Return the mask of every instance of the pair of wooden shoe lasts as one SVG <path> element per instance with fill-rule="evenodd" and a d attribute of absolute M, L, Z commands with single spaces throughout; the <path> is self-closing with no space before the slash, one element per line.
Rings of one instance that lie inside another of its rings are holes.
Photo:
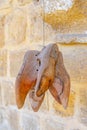
<path fill-rule="evenodd" d="M 19 72 L 16 79 L 16 85 L 15 83 L 16 88 L 15 90 L 16 96 L 16 100 L 18 108 L 21 108 L 24 104 L 25 99 L 28 93 L 29 93 L 29 100 L 31 104 L 31 106 L 34 111 L 38 111 L 42 103 L 45 96 L 45 92 L 49 89 L 50 92 L 55 99 L 59 104 L 63 105 L 64 108 L 66 108 L 68 104 L 69 95 L 70 91 L 70 79 L 68 74 L 64 66 L 62 54 L 59 50 L 57 44 L 49 44 L 40 51 L 34 50 L 30 50 L 27 52 L 26 53 L 24 57 L 23 63 Z"/>

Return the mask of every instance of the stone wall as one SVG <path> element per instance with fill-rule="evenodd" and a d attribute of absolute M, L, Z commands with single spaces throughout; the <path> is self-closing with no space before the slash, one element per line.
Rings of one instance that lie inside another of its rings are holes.
<path fill-rule="evenodd" d="M 50 0 L 40 0 L 38 3 L 38 0 L 0 0 L 0 130 L 87 130 L 87 34 L 87 10 L 86 12 L 87 4 L 87 0 L 83 1 L 84 0 L 63 0 L 59 1 L 57 0 L 53 0 L 49 3 Z M 33 112 L 29 103 L 28 96 L 26 102 L 22 110 L 18 110 L 15 101 L 15 79 L 22 63 L 25 52 L 30 49 L 36 49 L 41 50 L 43 46 L 49 43 L 57 43 L 62 53 L 63 53 L 64 61 L 66 67 L 71 79 L 71 89 L 68 108 L 66 110 L 55 101 L 49 92 L 46 93 L 45 99 L 38 113 Z"/>

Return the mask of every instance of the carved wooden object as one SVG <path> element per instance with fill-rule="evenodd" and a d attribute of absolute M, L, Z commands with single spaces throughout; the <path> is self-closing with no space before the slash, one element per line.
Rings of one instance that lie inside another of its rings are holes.
<path fill-rule="evenodd" d="M 49 44 L 39 52 L 39 51 L 32 50 L 25 53 L 24 60 L 21 68 L 16 79 L 16 91 L 15 89 L 16 95 L 16 100 L 18 108 L 21 108 L 24 104 L 25 99 L 28 93 L 29 93 L 29 100 L 34 111 L 38 111 L 43 101 L 45 94 L 45 92 L 49 89 L 50 92 L 58 103 L 62 104 L 64 108 L 66 108 L 68 104 L 69 95 L 70 91 L 70 79 L 68 74 L 64 66 L 63 62 L 63 58 L 61 53 L 59 50 L 57 45 L 55 44 Z"/>

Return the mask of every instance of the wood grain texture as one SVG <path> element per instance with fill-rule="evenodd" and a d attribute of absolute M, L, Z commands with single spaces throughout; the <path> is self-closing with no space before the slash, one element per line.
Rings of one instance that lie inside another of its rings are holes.
<path fill-rule="evenodd" d="M 23 105 L 26 97 L 29 92 L 29 98 L 31 106 L 34 111 L 38 111 L 43 101 L 45 94 L 45 92 L 49 89 L 51 93 L 56 100 L 63 105 L 64 108 L 66 108 L 68 104 L 69 95 L 70 91 L 70 79 L 68 74 L 64 66 L 63 61 L 62 53 L 59 50 L 57 45 L 55 44 L 49 44 L 39 52 L 40 51 L 29 51 L 25 54 L 24 61 L 20 70 L 17 77 L 16 82 L 16 100 L 18 108 L 21 108 Z"/>

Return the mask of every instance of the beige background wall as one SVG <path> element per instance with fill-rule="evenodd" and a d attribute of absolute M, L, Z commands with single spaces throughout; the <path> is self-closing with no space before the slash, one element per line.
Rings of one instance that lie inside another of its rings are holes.
<path fill-rule="evenodd" d="M 52 0 L 48 5 L 46 0 L 38 2 L 35 0 L 0 0 L 0 130 L 87 130 L 87 35 L 86 37 L 87 31 L 87 0 L 83 1 L 84 0 L 66 0 L 66 4 L 64 0 L 59 1 L 59 0 Z M 55 101 L 49 92 L 46 93 L 45 99 L 38 113 L 34 113 L 32 110 L 27 97 L 25 105 L 22 110 L 18 110 L 15 101 L 15 79 L 22 63 L 23 57 L 26 51 L 30 49 L 36 49 L 41 50 L 43 46 L 49 43 L 57 43 L 60 49 L 63 54 L 64 60 L 65 65 L 69 74 L 71 78 L 71 90 L 68 108 L 65 110 Z M 56 7 L 56 1 L 59 3 Z"/>

